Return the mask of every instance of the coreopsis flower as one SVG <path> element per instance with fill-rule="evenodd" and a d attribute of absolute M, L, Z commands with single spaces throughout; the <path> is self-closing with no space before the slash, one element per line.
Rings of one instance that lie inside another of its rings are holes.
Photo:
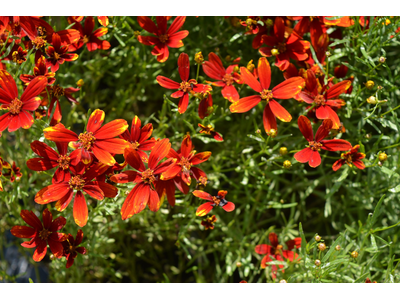
<path fill-rule="evenodd" d="M 125 159 L 131 167 L 132 167 L 138 171 L 127 170 L 111 177 L 110 180 L 117 183 L 122 183 L 133 182 L 137 183 L 125 200 L 121 210 L 122 219 L 125 220 L 140 212 L 148 205 L 150 210 L 154 212 L 158 211 L 160 207 L 160 199 L 157 193 L 153 187 L 159 179 L 159 175 L 166 171 L 175 163 L 173 159 L 169 159 L 159 164 L 160 161 L 166 157 L 171 147 L 169 140 L 165 138 L 157 142 L 150 154 L 147 169 L 145 166 L 139 154 L 135 150 L 130 147 L 125 148 L 124 155 Z"/>
<path fill-rule="evenodd" d="M 266 58 L 263 57 L 259 59 L 257 71 L 259 78 L 259 82 L 247 68 L 241 67 L 241 74 L 243 81 L 259 94 L 242 98 L 230 105 L 230 111 L 233 113 L 242 113 L 248 111 L 257 105 L 260 101 L 265 100 L 266 104 L 263 116 L 263 122 L 265 131 L 270 134 L 272 129 L 277 133 L 277 128 L 276 117 L 285 122 L 290 122 L 292 118 L 289 112 L 278 103 L 274 98 L 279 99 L 289 99 L 300 93 L 305 84 L 304 78 L 298 77 L 293 77 L 286 80 L 270 90 L 271 76 L 271 71 L 270 66 Z"/>
<path fill-rule="evenodd" d="M 194 166 L 202 163 L 208 160 L 212 153 L 208 151 L 199 153 L 196 154 L 192 141 L 189 134 L 184 137 L 182 142 L 181 147 L 178 152 L 171 148 L 167 154 L 167 158 L 172 158 L 176 159 L 176 164 L 175 164 L 165 172 L 161 176 L 160 180 L 166 179 L 170 179 L 176 176 L 180 176 L 187 185 L 191 185 L 191 176 L 197 180 L 202 176 L 206 176 L 206 174 L 200 169 Z"/>
<path fill-rule="evenodd" d="M 151 137 L 153 130 L 153 124 L 149 123 L 145 125 L 141 128 L 141 121 L 136 115 L 132 121 L 131 131 L 130 133 L 128 128 L 124 133 L 122 133 L 119 137 L 129 142 L 132 149 L 136 150 L 143 161 L 146 162 L 148 161 L 148 156 L 144 151 L 151 150 L 154 146 L 156 142 L 155 138 L 148 139 Z"/>
<path fill-rule="evenodd" d="M 252 48 L 257 49 L 261 46 L 262 42 L 262 36 L 267 33 L 268 29 L 273 25 L 273 23 L 272 19 L 264 19 L 260 17 L 256 16 L 249 16 L 245 21 L 241 21 L 240 24 L 245 27 L 246 27 L 247 32 L 246 30 L 245 35 L 254 34 L 256 35 L 253 40 L 252 43 Z"/>
<path fill-rule="evenodd" d="M 344 100 L 338 99 L 336 98 L 347 91 L 351 85 L 351 80 L 345 80 L 333 85 L 328 83 L 328 84 L 322 86 L 316 78 L 315 73 L 311 70 L 307 70 L 306 83 L 306 87 L 304 91 L 300 92 L 300 98 L 304 100 L 306 103 L 315 105 L 316 111 L 316 117 L 321 120 L 330 119 L 333 123 L 333 129 L 338 129 L 340 125 L 340 120 L 337 114 L 334 109 L 340 108 L 346 104 Z"/>
<path fill-rule="evenodd" d="M 120 119 L 114 120 L 102 126 L 105 115 L 104 111 L 96 109 L 89 118 L 85 132 L 80 134 L 79 136 L 74 132 L 66 128 L 60 123 L 52 127 L 45 128 L 43 131 L 46 139 L 56 142 L 71 142 L 69 145 L 75 149 L 80 149 L 78 156 L 78 160 L 81 160 L 85 164 L 91 163 L 93 159 L 92 154 L 101 162 L 109 166 L 113 165 L 116 161 L 111 153 L 118 154 L 124 153 L 124 149 L 130 145 L 126 140 L 114 138 L 124 132 L 128 127 L 127 121 Z"/>
<path fill-rule="evenodd" d="M 11 166 L 7 163 L 8 164 L 3 165 L 3 168 L 7 170 L 1 174 L 5 177 L 8 177 L 11 182 L 14 182 L 16 179 L 18 182 L 23 175 L 20 171 L 20 168 L 16 166 L 16 164 L 14 161 Z"/>
<path fill-rule="evenodd" d="M 286 242 L 287 248 L 289 250 L 283 250 L 283 246 L 279 244 L 278 240 L 278 236 L 274 233 L 270 233 L 269 238 L 271 245 L 265 244 L 257 245 L 255 248 L 255 252 L 261 255 L 265 255 L 261 262 L 261 268 L 265 269 L 268 265 L 268 263 L 273 261 L 273 259 L 280 261 L 284 261 L 284 257 L 285 258 L 292 262 L 298 260 L 298 254 L 290 250 L 301 247 L 301 238 L 295 238 L 294 240 L 290 240 Z M 271 275 L 274 280 L 276 278 L 277 270 L 277 265 L 272 265 L 272 271 Z M 284 266 L 279 264 L 279 268 L 281 268 L 283 274 L 284 270 Z"/>
<path fill-rule="evenodd" d="M 208 91 L 204 93 L 200 93 L 196 95 L 200 100 L 198 110 L 198 114 L 201 120 L 208 116 L 213 112 L 213 100 L 210 92 Z"/>
<path fill-rule="evenodd" d="M 200 133 L 203 134 L 212 135 L 213 138 L 218 141 L 223 141 L 223 139 L 221 135 L 213 129 L 215 128 L 210 125 L 205 126 L 199 123 L 198 122 L 198 126 L 202 129 L 200 129 Z"/>
<path fill-rule="evenodd" d="M 276 57 L 275 65 L 282 71 L 286 70 L 290 63 L 289 58 L 293 59 L 297 61 L 303 61 L 307 59 L 309 55 L 305 52 L 310 48 L 309 42 L 302 40 L 300 36 L 295 32 L 287 35 L 284 20 L 280 17 L 276 17 L 274 22 L 273 33 L 272 35 L 262 35 L 262 43 L 268 45 L 259 49 L 259 51 L 262 55 L 267 57 L 274 56 Z"/>
<path fill-rule="evenodd" d="M 7 127 L 9 132 L 15 131 L 22 127 L 22 128 L 27 129 L 31 127 L 34 121 L 31 112 L 35 111 L 39 106 L 41 101 L 38 95 L 43 91 L 47 84 L 47 78 L 40 76 L 32 80 L 19 99 L 17 86 L 12 76 L 6 71 L 0 69 L 0 103 L 2 103 L 1 108 L 9 111 L 0 117 L 0 132 L 4 131 Z"/>
<path fill-rule="evenodd" d="M 98 49 L 104 50 L 108 50 L 111 46 L 109 42 L 105 40 L 100 40 L 99 37 L 103 36 L 108 33 L 108 28 L 104 27 L 94 30 L 95 24 L 94 18 L 91 16 L 86 17 L 83 27 L 78 21 L 71 28 L 78 31 L 79 37 L 77 41 L 69 46 L 69 51 L 74 52 L 82 47 L 86 44 L 88 51 L 94 51 Z"/>
<path fill-rule="evenodd" d="M 21 238 L 30 238 L 30 241 L 24 242 L 20 245 L 26 248 L 36 248 L 36 249 L 33 255 L 33 260 L 37 262 L 41 261 L 46 254 L 48 244 L 52 253 L 59 259 L 63 253 L 63 247 L 61 243 L 68 237 L 65 234 L 57 232 L 64 227 L 66 223 L 66 219 L 61 216 L 53 220 L 51 212 L 46 208 L 43 212 L 43 224 L 39 219 L 32 211 L 22 210 L 20 214 L 22 218 L 29 226 L 15 226 L 11 229 L 11 233 L 15 236 Z"/>
<path fill-rule="evenodd" d="M 178 69 L 182 82 L 180 83 L 174 81 L 170 79 L 163 76 L 157 76 L 156 81 L 163 87 L 169 89 L 179 90 L 175 92 L 170 97 L 176 98 L 180 98 L 178 106 L 178 112 L 182 114 L 186 111 L 188 106 L 189 100 L 189 93 L 193 94 L 196 93 L 203 93 L 212 90 L 210 86 L 203 84 L 198 84 L 194 78 L 189 80 L 190 70 L 189 56 L 185 53 L 181 53 L 178 59 Z"/>
<path fill-rule="evenodd" d="M 241 79 L 239 74 L 236 72 L 234 72 L 234 68 L 238 66 L 237 64 L 230 65 L 227 69 L 224 68 L 222 63 L 219 57 L 215 53 L 211 52 L 208 56 L 208 61 L 205 61 L 202 66 L 205 74 L 211 78 L 219 80 L 215 82 L 210 82 L 212 85 L 222 87 L 221 92 L 224 98 L 232 102 L 239 100 L 239 95 L 233 83 L 239 83 Z"/>
<path fill-rule="evenodd" d="M 201 221 L 201 225 L 205 227 L 204 229 L 207 230 L 213 230 L 214 228 L 214 223 L 216 223 L 217 219 L 215 215 L 211 215 L 213 216 L 209 216 L 205 219 Z"/>
<path fill-rule="evenodd" d="M 63 248 L 63 256 L 67 257 L 67 261 L 66 268 L 70 268 L 73 264 L 74 263 L 74 259 L 77 257 L 78 253 L 84 255 L 88 252 L 87 251 L 85 247 L 77 247 L 81 244 L 83 237 L 83 232 L 80 228 L 77 232 L 76 238 L 74 240 L 74 237 L 70 234 L 69 233 L 66 240 L 62 242 Z"/>
<path fill-rule="evenodd" d="M 112 185 L 104 183 L 100 186 L 98 181 L 93 181 L 96 177 L 101 175 L 108 169 L 107 165 L 100 163 L 95 163 L 90 166 L 90 168 L 83 167 L 69 170 L 73 173 L 66 173 L 63 179 L 52 184 L 40 190 L 35 197 L 35 202 L 42 205 L 57 201 L 55 207 L 59 211 L 65 210 L 75 194 L 73 209 L 73 214 L 75 222 L 78 226 L 82 227 L 87 224 L 88 216 L 88 210 L 84 194 L 85 193 L 97 200 L 103 200 L 104 197 L 113 198 L 117 195 L 117 189 Z"/>
<path fill-rule="evenodd" d="M 69 47 L 69 45 L 66 45 L 62 46 L 60 36 L 56 33 L 55 32 L 52 36 L 52 46 L 50 46 L 46 49 L 46 53 L 48 57 L 47 59 L 46 57 L 46 68 L 50 67 L 51 71 L 55 72 L 59 69 L 59 65 L 64 63 L 64 61 L 74 61 L 78 58 L 78 54 L 74 53 L 68 53 Z"/>
<path fill-rule="evenodd" d="M 0 179 L 3 175 L 3 168 L 8 169 L 12 168 L 11 167 L 11 165 L 2 158 L 0 156 Z M 0 191 L 3 191 L 3 188 L 1 180 L 0 181 Z"/>
<path fill-rule="evenodd" d="M 48 71 L 48 67 L 46 65 L 46 60 L 44 56 L 42 56 L 36 61 L 35 66 L 33 69 L 33 75 L 25 74 L 20 75 L 20 80 L 27 84 L 33 80 L 35 78 L 39 76 L 43 76 L 47 78 L 48 82 L 48 85 L 52 85 L 55 81 L 55 73 L 51 72 Z"/>
<path fill-rule="evenodd" d="M 363 153 L 359 153 L 360 145 L 355 145 L 349 152 L 343 153 L 341 155 L 341 159 L 340 159 L 333 164 L 332 169 L 335 171 L 339 170 L 346 162 L 349 167 L 350 167 L 354 166 L 361 170 L 365 168 L 364 164 L 361 160 L 365 158 L 366 155 Z"/>
<path fill-rule="evenodd" d="M 15 62 L 20 65 L 24 62 L 26 61 L 26 56 L 28 52 L 28 50 L 23 50 L 21 46 L 18 46 L 17 50 L 13 51 L 12 51 L 11 55 L 12 57 L 12 61 Z"/>
<path fill-rule="evenodd" d="M 100 24 L 101 25 L 105 27 L 109 25 L 109 18 L 106 16 L 97 16 L 98 21 Z M 72 17 L 68 17 L 68 21 L 70 24 L 76 22 L 81 22 L 84 18 L 84 16 L 70 16 Z"/>
<path fill-rule="evenodd" d="M 325 137 L 327 137 L 333 125 L 332 121 L 329 119 L 324 120 L 320 127 L 318 129 L 314 139 L 313 131 L 310 120 L 304 116 L 299 116 L 298 123 L 299 129 L 303 135 L 310 144 L 304 149 L 296 153 L 294 157 L 298 162 L 303 163 L 309 162 L 309 166 L 314 168 L 318 167 L 321 163 L 321 157 L 319 153 L 321 149 L 329 151 L 346 151 L 351 149 L 351 144 L 347 141 L 340 139 L 324 140 Z"/>
<path fill-rule="evenodd" d="M 169 18 L 164 16 L 157 16 L 156 18 L 157 26 L 149 17 L 143 16 L 138 16 L 137 20 L 140 26 L 145 30 L 156 36 L 148 36 L 138 35 L 137 39 L 141 43 L 148 46 L 151 45 L 155 46 L 151 52 L 152 55 L 156 56 L 159 62 L 164 62 L 168 59 L 169 55 L 169 51 L 168 47 L 175 48 L 179 48 L 184 45 L 182 41 L 190 32 L 186 30 L 178 31 L 183 25 L 185 21 L 186 17 L 182 16 L 176 17 L 169 28 L 167 30 L 167 22 Z"/>
<path fill-rule="evenodd" d="M 377 281 L 370 282 L 372 281 L 368 278 L 367 277 L 365 283 L 377 283 Z"/>
<path fill-rule="evenodd" d="M 205 203 L 199 206 L 196 212 L 196 216 L 200 216 L 200 217 L 204 216 L 210 212 L 215 206 L 219 206 L 223 208 L 225 211 L 229 212 L 234 211 L 235 207 L 234 203 L 230 202 L 225 199 L 225 197 L 228 192 L 223 190 L 219 191 L 217 196 L 212 196 L 209 194 L 203 191 L 199 190 L 196 190 L 192 192 L 194 196 L 207 200 L 208 202 Z"/>
<path fill-rule="evenodd" d="M 42 142 L 36 140 L 30 144 L 32 151 L 36 153 L 40 157 L 36 158 L 32 158 L 27 161 L 28 168 L 34 171 L 46 171 L 58 167 L 53 177 L 53 183 L 63 181 L 65 177 L 69 172 L 70 168 L 72 168 L 80 161 L 76 161 L 77 155 L 78 153 L 75 151 L 69 154 L 68 153 L 68 143 L 56 143 L 57 148 L 59 153 L 58 153 L 46 144 Z"/>

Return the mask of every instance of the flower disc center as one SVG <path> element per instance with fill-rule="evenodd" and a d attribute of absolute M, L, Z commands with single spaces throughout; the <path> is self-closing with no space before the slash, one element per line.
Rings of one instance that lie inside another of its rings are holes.
<path fill-rule="evenodd" d="M 14 115 L 19 114 L 21 111 L 22 105 L 23 107 L 23 102 L 16 98 L 15 99 L 11 101 L 11 103 L 8 108 L 9 112 Z"/>
<path fill-rule="evenodd" d="M 84 132 L 86 133 L 81 133 L 78 138 L 81 143 L 82 143 L 82 147 L 87 150 L 91 150 L 90 149 L 96 139 L 93 135 L 93 133 L 91 132 Z"/>

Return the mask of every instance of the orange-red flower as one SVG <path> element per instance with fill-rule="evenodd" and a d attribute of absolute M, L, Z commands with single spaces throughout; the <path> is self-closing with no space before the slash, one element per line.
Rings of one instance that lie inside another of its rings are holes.
<path fill-rule="evenodd" d="M 35 197 L 35 202 L 42 205 L 57 201 L 55 206 L 58 211 L 62 211 L 69 205 L 75 193 L 73 210 L 73 214 L 75 222 L 78 226 L 82 227 L 86 225 L 88 218 L 88 210 L 83 191 L 97 200 L 102 200 L 106 197 L 113 198 L 117 195 L 117 188 L 107 183 L 103 183 L 100 185 L 98 181 L 94 181 L 92 180 L 104 173 L 108 168 L 108 166 L 101 163 L 96 163 L 87 168 L 81 164 L 80 168 L 70 169 L 72 173 L 67 172 L 62 180 L 55 182 L 51 185 L 44 188 L 37 193 Z"/>
<path fill-rule="evenodd" d="M 114 138 L 123 133 L 128 127 L 127 121 L 120 119 L 114 120 L 102 126 L 105 115 L 104 111 L 96 109 L 89 118 L 85 132 L 80 134 L 79 136 L 74 132 L 66 128 L 60 123 L 55 126 L 46 128 L 43 131 L 46 139 L 56 142 L 72 142 L 69 146 L 80 150 L 78 154 L 78 160 L 81 160 L 85 164 L 91 163 L 93 159 L 92 154 L 101 162 L 109 166 L 113 165 L 116 161 L 111 153 L 118 154 L 123 154 L 125 148 L 130 145 L 126 140 Z"/>
<path fill-rule="evenodd" d="M 73 43 L 69 46 L 69 51 L 74 52 L 82 47 L 86 44 L 88 51 L 94 51 L 98 49 L 105 50 L 110 49 L 111 45 L 107 40 L 101 40 L 98 38 L 108 33 L 108 28 L 104 27 L 94 30 L 95 24 L 94 18 L 91 16 L 86 17 L 83 27 L 78 21 L 71 28 L 78 31 L 79 36 L 77 41 Z"/>
<path fill-rule="evenodd" d="M 59 69 L 59 65 L 64 63 L 64 61 L 74 61 L 78 58 L 78 54 L 72 53 L 67 53 L 69 49 L 69 45 L 66 45 L 62 46 L 60 36 L 56 33 L 55 32 L 52 36 L 52 46 L 49 46 L 46 50 L 46 54 L 47 54 L 49 58 L 46 58 L 46 64 L 47 68 L 50 67 L 51 71 L 55 72 Z"/>
<path fill-rule="evenodd" d="M 130 133 L 128 128 L 124 133 L 122 133 L 119 137 L 129 142 L 132 149 L 136 150 L 143 161 L 146 162 L 148 161 L 148 156 L 144 151 L 151 150 L 154 146 L 156 142 L 155 138 L 148 139 L 151 137 L 153 130 L 153 124 L 149 123 L 145 125 L 141 128 L 141 121 L 136 115 L 132 121 L 131 131 Z"/>
<path fill-rule="evenodd" d="M 306 86 L 305 90 L 300 93 L 299 97 L 309 104 L 314 104 L 316 108 L 316 117 L 321 120 L 328 119 L 332 120 L 333 124 L 333 129 L 338 129 L 340 126 L 340 120 L 337 114 L 334 110 L 340 108 L 345 105 L 345 101 L 336 98 L 347 91 L 351 86 L 351 80 L 345 80 L 333 85 L 328 83 L 328 84 L 321 86 L 321 85 L 316 78 L 315 73 L 311 69 L 307 70 L 306 82 Z"/>
<path fill-rule="evenodd" d="M 205 219 L 201 221 L 201 225 L 205 227 L 205 230 L 210 230 L 208 229 L 213 230 L 214 228 L 214 223 L 216 223 L 217 219 L 215 215 L 211 215 L 213 216 L 209 216 Z"/>
<path fill-rule="evenodd" d="M 68 236 L 66 240 L 62 242 L 63 248 L 63 256 L 67 257 L 67 261 L 66 268 L 70 268 L 73 264 L 74 263 L 74 259 L 77 257 L 78 253 L 84 255 L 88 252 L 87 251 L 85 247 L 77 247 L 81 244 L 83 237 L 83 232 L 80 228 L 78 231 L 75 240 L 74 237 L 70 234 L 68 234 Z"/>
<path fill-rule="evenodd" d="M 359 169 L 365 169 L 365 165 L 364 164 L 361 160 L 365 158 L 366 155 L 364 153 L 360 153 L 359 150 L 360 149 L 360 145 L 355 145 L 349 152 L 343 153 L 341 155 L 341 159 L 340 159 L 333 164 L 332 169 L 335 171 L 339 170 L 346 162 L 349 167 L 352 167 L 353 165 Z"/>
<path fill-rule="evenodd" d="M 27 84 L 33 80 L 35 78 L 39 76 L 44 76 L 46 77 L 48 81 L 48 85 L 52 85 L 55 81 L 55 73 L 49 72 L 48 73 L 48 68 L 46 65 L 46 61 L 44 56 L 41 56 L 36 62 L 35 66 L 33 69 L 33 75 L 25 74 L 20 75 L 20 80 Z"/>
<path fill-rule="evenodd" d="M 145 45 L 155 45 L 151 53 L 153 55 L 157 56 L 157 60 L 160 62 L 164 62 L 168 59 L 169 55 L 169 51 L 168 47 L 175 48 L 179 48 L 184 45 L 182 41 L 190 32 L 186 30 L 178 31 L 183 25 L 185 21 L 186 17 L 182 16 L 176 17 L 170 27 L 167 30 L 167 22 L 169 18 L 164 16 L 157 16 L 156 18 L 157 26 L 149 17 L 143 16 L 138 16 L 137 20 L 140 26 L 145 30 L 156 36 L 144 36 L 140 35 L 137 37 L 139 42 Z"/>
<path fill-rule="evenodd" d="M 198 122 L 198 126 L 202 129 L 200 129 L 200 133 L 210 135 L 212 135 L 213 138 L 218 141 L 223 141 L 223 139 L 221 135 L 213 129 L 215 128 L 210 125 L 205 126 L 199 123 Z"/>
<path fill-rule="evenodd" d="M 192 192 L 194 196 L 207 200 L 208 202 L 205 203 L 199 206 L 196 212 L 196 216 L 200 216 L 200 217 L 204 216 L 210 212 L 215 206 L 219 206 L 223 208 L 225 211 L 229 212 L 234 211 L 235 207 L 234 203 L 230 202 L 225 199 L 225 197 L 228 192 L 223 190 L 219 191 L 217 196 L 212 196 L 209 194 L 203 191 L 199 190 L 196 190 Z"/>
<path fill-rule="evenodd" d="M 261 255 L 265 255 L 261 262 L 261 268 L 265 269 L 268 265 L 268 262 L 272 262 L 274 259 L 280 261 L 284 261 L 283 257 L 290 261 L 294 261 L 298 259 L 298 255 L 291 250 L 295 248 L 300 248 L 301 244 L 301 238 L 296 238 L 292 240 L 287 241 L 286 243 L 288 250 L 283 250 L 283 246 L 279 244 L 278 240 L 278 236 L 274 233 L 270 233 L 269 238 L 271 245 L 265 244 L 257 245 L 255 248 L 255 252 Z M 274 280 L 276 278 L 277 270 L 277 266 L 272 264 L 272 271 L 271 275 Z M 283 274 L 284 270 L 284 266 L 279 264 L 279 268 L 281 268 Z"/>
<path fill-rule="evenodd" d="M 169 140 L 165 138 L 157 142 L 150 154 L 148 161 L 148 167 L 146 168 L 139 154 L 135 150 L 130 147 L 126 147 L 124 154 L 125 159 L 131 167 L 132 167 L 138 171 L 125 171 L 111 177 L 110 180 L 117 183 L 122 183 L 133 182 L 137 183 L 128 195 L 122 207 L 121 212 L 122 219 L 125 220 L 140 212 L 148 205 L 150 210 L 155 212 L 159 210 L 161 202 L 159 197 L 153 186 L 154 186 L 159 179 L 159 176 L 174 164 L 174 159 L 169 159 L 159 164 L 160 161 L 166 157 L 171 147 Z"/>
<path fill-rule="evenodd" d="M 266 58 L 259 58 L 257 72 L 258 70 L 259 82 L 247 68 L 241 67 L 241 75 L 244 82 L 261 95 L 255 95 L 242 98 L 230 105 L 230 111 L 233 113 L 242 113 L 248 111 L 257 105 L 260 101 L 265 100 L 267 103 L 264 110 L 263 119 L 264 128 L 268 135 L 273 128 L 277 133 L 277 128 L 276 117 L 285 122 L 290 122 L 292 118 L 289 112 L 278 103 L 274 98 L 281 99 L 288 99 L 292 98 L 301 91 L 305 84 L 304 78 L 298 77 L 293 77 L 286 80 L 270 90 L 271 76 L 271 71 L 270 66 Z"/>
<path fill-rule="evenodd" d="M 219 81 L 215 82 L 211 82 L 212 85 L 222 87 L 221 92 L 224 98 L 232 102 L 239 100 L 239 95 L 234 85 L 235 82 L 238 83 L 240 82 L 240 75 L 234 72 L 234 68 L 238 66 L 237 64 L 231 65 L 226 69 L 224 68 L 222 63 L 219 57 L 215 53 L 211 52 L 208 56 L 209 60 L 204 62 L 202 66 L 205 74 L 210 77 Z"/>
<path fill-rule="evenodd" d="M 11 229 L 11 233 L 15 236 L 21 238 L 30 238 L 31 240 L 23 243 L 20 245 L 26 248 L 36 248 L 36 249 L 33 255 L 33 259 L 38 262 L 42 260 L 46 254 L 47 250 L 47 245 L 49 245 L 52 252 L 59 259 L 63 253 L 63 247 L 61 243 L 68 237 L 65 234 L 57 232 L 64 227 L 66 223 L 66 219 L 61 216 L 53 220 L 51 212 L 46 208 L 43 212 L 43 224 L 39 219 L 32 211 L 22 210 L 20 214 L 22 218 L 30 227 L 26 226 L 15 226 Z"/>
<path fill-rule="evenodd" d="M 288 67 L 290 62 L 289 59 L 293 59 L 297 61 L 305 61 L 308 57 L 307 50 L 310 46 L 309 42 L 302 40 L 300 36 L 295 32 L 293 32 L 287 36 L 284 19 L 280 17 L 276 17 L 274 22 L 273 33 L 272 35 L 262 35 L 262 43 L 268 45 L 259 49 L 259 52 L 264 56 L 270 57 L 275 55 L 276 59 L 275 65 L 282 71 L 286 70 Z"/>
<path fill-rule="evenodd" d="M 298 124 L 299 128 L 303 135 L 310 144 L 304 149 L 296 153 L 294 157 L 298 162 L 303 163 L 309 162 L 309 166 L 314 168 L 319 166 L 321 163 L 321 157 L 319 153 L 321 149 L 329 151 L 346 151 L 351 149 L 351 144 L 347 141 L 341 139 L 323 140 L 329 133 L 332 128 L 333 124 L 331 120 L 329 119 L 324 120 L 320 127 L 318 129 L 314 139 L 313 130 L 311 124 L 308 118 L 304 116 L 300 116 L 298 120 Z"/>
<path fill-rule="evenodd" d="M 11 132 L 17 130 L 22 127 L 22 128 L 27 129 L 31 127 L 34 121 L 31 112 L 35 111 L 39 106 L 41 102 L 40 98 L 38 96 L 47 85 L 47 78 L 40 76 L 32 80 L 19 99 L 17 86 L 12 76 L 6 71 L 0 69 L 0 103 L 2 103 L 1 108 L 9 111 L 0 117 L 0 132 L 4 131 L 8 126 L 8 131 Z"/>
<path fill-rule="evenodd" d="M 163 87 L 169 89 L 177 89 L 178 91 L 173 93 L 170 97 L 176 98 L 180 98 L 178 106 L 178 112 L 182 114 L 186 111 L 188 106 L 189 100 L 189 93 L 203 93 L 212 90 L 210 86 L 203 84 L 198 84 L 194 78 L 189 80 L 190 70 L 189 56 L 185 53 L 181 53 L 178 59 L 178 69 L 182 82 L 180 83 L 174 81 L 170 79 L 163 76 L 157 76 L 156 81 Z"/>

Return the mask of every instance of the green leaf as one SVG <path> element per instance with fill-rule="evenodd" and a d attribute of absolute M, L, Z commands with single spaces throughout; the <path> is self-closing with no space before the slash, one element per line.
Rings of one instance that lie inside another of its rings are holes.
<path fill-rule="evenodd" d="M 370 222 L 370 228 L 374 225 L 382 211 L 381 210 L 382 203 L 385 196 L 386 195 L 383 195 L 378 202 L 374 210 L 373 215 Z"/>
<path fill-rule="evenodd" d="M 305 261 L 306 253 L 306 244 L 307 244 L 303 230 L 301 222 L 299 224 L 299 231 L 301 239 L 301 254 Z"/>
<path fill-rule="evenodd" d="M 354 283 L 365 283 L 366 278 L 369 276 L 369 272 L 365 273 L 355 280 Z"/>
<path fill-rule="evenodd" d="M 342 240 L 342 236 L 339 236 L 335 241 L 330 247 L 330 248 L 326 254 L 324 256 L 321 261 L 323 262 L 323 263 L 327 261 L 333 252 L 336 251 L 335 248 L 338 244 L 340 244 Z"/>
<path fill-rule="evenodd" d="M 395 188 L 389 189 L 390 192 L 395 193 L 399 193 L 400 191 L 400 185 L 397 185 Z"/>

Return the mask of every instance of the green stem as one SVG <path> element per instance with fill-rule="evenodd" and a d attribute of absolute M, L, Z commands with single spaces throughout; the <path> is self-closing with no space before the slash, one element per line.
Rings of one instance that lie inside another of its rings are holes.
<path fill-rule="evenodd" d="M 383 116 L 399 108 L 400 108 L 400 105 L 382 114 L 381 116 Z"/>

